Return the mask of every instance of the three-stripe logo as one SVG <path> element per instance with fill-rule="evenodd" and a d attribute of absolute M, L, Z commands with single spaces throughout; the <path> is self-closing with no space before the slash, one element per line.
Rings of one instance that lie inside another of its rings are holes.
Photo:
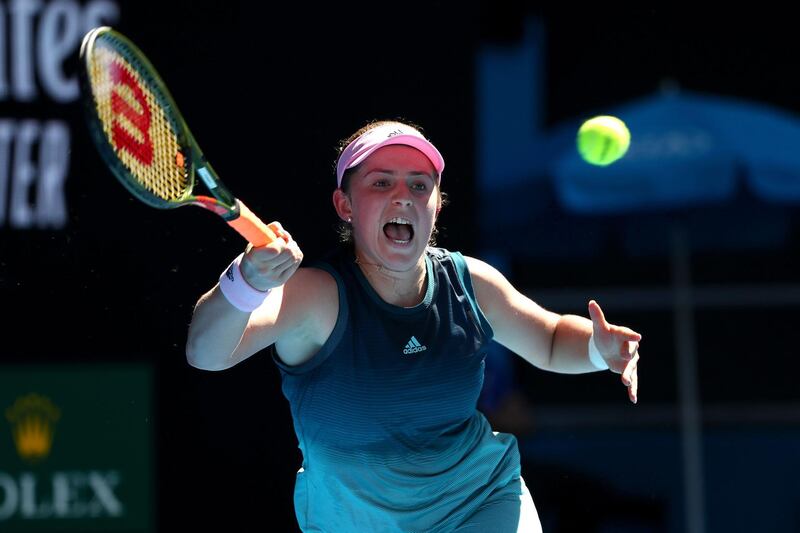
<path fill-rule="evenodd" d="M 424 351 L 427 349 L 426 346 L 420 344 L 418 340 L 413 335 L 404 348 L 403 353 L 407 355 L 416 353 Z"/>

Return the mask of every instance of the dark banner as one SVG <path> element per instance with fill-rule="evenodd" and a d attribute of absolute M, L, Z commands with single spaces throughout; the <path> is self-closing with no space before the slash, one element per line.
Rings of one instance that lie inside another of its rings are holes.
<path fill-rule="evenodd" d="M 0 366 L 0 404 L 4 429 L 0 434 L 0 530 L 11 532 L 100 531 L 149 531 L 154 519 L 153 382 L 151 369 L 144 365 L 64 365 L 33 366 Z"/>

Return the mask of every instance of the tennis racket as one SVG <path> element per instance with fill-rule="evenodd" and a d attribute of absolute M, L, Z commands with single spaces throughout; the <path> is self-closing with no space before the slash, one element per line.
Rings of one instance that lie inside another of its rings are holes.
<path fill-rule="evenodd" d="M 181 115 L 164 82 L 147 58 L 130 40 L 108 26 L 91 29 L 84 37 L 80 50 L 80 64 L 81 92 L 91 136 L 102 158 L 116 177 L 134 197 L 155 208 L 169 209 L 187 205 L 198 206 L 217 214 L 254 246 L 262 246 L 277 238 L 273 231 L 254 214 L 226 188 L 204 156 Z M 196 195 L 197 175 L 211 195 Z"/>

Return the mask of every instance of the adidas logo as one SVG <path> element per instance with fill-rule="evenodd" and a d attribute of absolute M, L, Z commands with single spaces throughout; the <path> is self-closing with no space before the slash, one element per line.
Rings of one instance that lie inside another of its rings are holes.
<path fill-rule="evenodd" d="M 427 349 L 426 346 L 420 344 L 418 340 L 413 336 L 411 338 L 404 348 L 403 353 L 407 355 L 424 351 Z"/>

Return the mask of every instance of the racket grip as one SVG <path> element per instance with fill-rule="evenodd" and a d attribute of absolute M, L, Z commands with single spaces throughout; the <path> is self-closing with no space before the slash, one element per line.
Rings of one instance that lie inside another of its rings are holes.
<path fill-rule="evenodd" d="M 239 208 L 239 216 L 235 219 L 226 222 L 249 242 L 256 247 L 265 245 L 278 238 L 273 231 L 256 216 L 244 203 L 237 199 L 237 203 Z"/>

